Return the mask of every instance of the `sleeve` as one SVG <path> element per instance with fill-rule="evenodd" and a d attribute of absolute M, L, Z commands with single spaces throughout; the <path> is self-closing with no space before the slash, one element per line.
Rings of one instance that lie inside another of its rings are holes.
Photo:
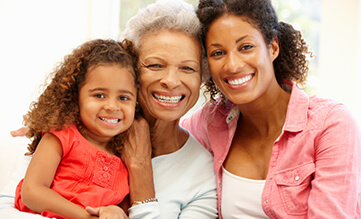
<path fill-rule="evenodd" d="M 215 182 L 211 181 L 208 181 L 210 182 L 204 185 L 203 191 L 201 191 L 197 197 L 186 205 L 182 210 L 178 218 L 181 219 L 207 219 L 218 218 L 217 203 L 217 195 L 216 186 Z"/>
<path fill-rule="evenodd" d="M 151 202 L 147 203 L 135 206 L 128 209 L 130 219 L 156 219 L 160 218 L 160 214 L 159 203 L 157 202 Z"/>
<path fill-rule="evenodd" d="M 323 130 L 319 137 L 315 139 L 315 168 L 316 168 L 308 203 L 308 218 L 356 218 L 360 213 L 359 203 L 361 184 L 361 134 L 357 123 L 348 110 L 344 105 L 337 105 L 330 111 L 325 120 Z"/>
<path fill-rule="evenodd" d="M 70 127 L 70 128 L 57 131 L 50 131 L 48 132 L 52 134 L 56 137 L 57 137 L 61 144 L 63 152 L 62 158 L 64 158 L 69 152 L 73 146 L 74 144 L 74 140 L 75 142 L 78 136 L 77 135 L 78 132 L 80 134 L 77 130 L 75 126 Z"/>
<path fill-rule="evenodd" d="M 207 112 L 204 111 L 208 108 L 206 108 L 209 103 L 206 104 L 206 105 L 196 110 L 193 114 L 188 117 L 184 118 L 181 119 L 180 124 L 182 127 L 188 130 L 201 145 L 202 145 L 213 155 L 212 149 L 211 149 L 207 135 L 207 121 L 205 117 L 206 114 L 207 116 Z"/>

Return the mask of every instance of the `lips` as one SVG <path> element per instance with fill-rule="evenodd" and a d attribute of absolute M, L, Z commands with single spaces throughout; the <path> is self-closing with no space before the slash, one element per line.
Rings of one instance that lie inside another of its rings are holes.
<path fill-rule="evenodd" d="M 253 75 L 246 75 L 248 76 L 234 78 L 230 79 L 227 79 L 225 80 L 228 84 L 238 86 L 236 85 L 241 85 L 249 81 L 253 78 Z"/>
<path fill-rule="evenodd" d="M 165 103 L 177 103 L 181 101 L 184 97 L 184 95 L 176 95 L 172 96 L 168 95 L 167 96 L 154 93 L 153 92 L 153 97 L 159 101 Z"/>
<path fill-rule="evenodd" d="M 111 119 L 100 117 L 98 118 L 104 122 L 114 124 L 116 124 L 120 122 L 120 119 Z"/>

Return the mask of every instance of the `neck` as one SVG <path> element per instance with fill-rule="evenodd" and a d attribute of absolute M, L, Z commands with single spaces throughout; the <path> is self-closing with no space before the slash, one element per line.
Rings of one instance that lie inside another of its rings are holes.
<path fill-rule="evenodd" d="M 150 128 L 151 138 L 151 142 L 153 149 L 153 157 L 172 153 L 180 149 L 185 143 L 188 138 L 188 133 L 186 130 L 179 126 L 179 119 L 174 121 L 167 121 L 159 120 L 152 118 L 146 118 L 149 124 Z"/>
<path fill-rule="evenodd" d="M 257 100 L 251 103 L 244 104 L 238 105 L 239 108 L 242 114 L 242 116 L 239 121 L 239 126 L 248 127 L 242 130 L 247 130 L 252 133 L 261 136 L 268 136 L 280 131 L 284 124 L 286 118 L 288 103 L 289 103 L 290 93 L 284 91 L 277 83 L 276 89 L 270 89 L 271 93 L 270 91 Z"/>

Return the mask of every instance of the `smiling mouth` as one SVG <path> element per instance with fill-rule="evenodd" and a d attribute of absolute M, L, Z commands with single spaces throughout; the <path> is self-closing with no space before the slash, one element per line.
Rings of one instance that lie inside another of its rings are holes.
<path fill-rule="evenodd" d="M 177 103 L 181 101 L 182 99 L 183 101 L 184 95 L 172 96 L 168 96 L 160 95 L 153 93 L 153 97 L 159 101 L 165 103 Z"/>
<path fill-rule="evenodd" d="M 120 119 L 110 119 L 99 117 L 99 119 L 103 121 L 108 123 L 115 124 L 120 122 Z"/>
<path fill-rule="evenodd" d="M 227 83 L 233 85 L 241 85 L 247 82 L 253 78 L 253 75 L 250 75 L 240 78 L 230 80 L 226 80 Z"/>

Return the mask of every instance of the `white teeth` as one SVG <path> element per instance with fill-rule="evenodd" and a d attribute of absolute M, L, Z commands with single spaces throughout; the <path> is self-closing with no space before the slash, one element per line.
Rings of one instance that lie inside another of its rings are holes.
<path fill-rule="evenodd" d="M 232 85 L 240 85 L 248 81 L 253 77 L 252 75 L 248 75 L 248 76 L 241 78 L 240 78 L 233 80 L 229 80 L 228 83 Z"/>
<path fill-rule="evenodd" d="M 155 94 L 154 95 L 154 96 L 158 101 L 168 103 L 176 103 L 180 101 L 182 97 L 182 95 L 178 96 L 166 96 Z"/>
<path fill-rule="evenodd" d="M 119 122 L 119 119 L 108 119 L 100 117 L 101 120 L 108 123 L 112 123 L 115 124 Z"/>

